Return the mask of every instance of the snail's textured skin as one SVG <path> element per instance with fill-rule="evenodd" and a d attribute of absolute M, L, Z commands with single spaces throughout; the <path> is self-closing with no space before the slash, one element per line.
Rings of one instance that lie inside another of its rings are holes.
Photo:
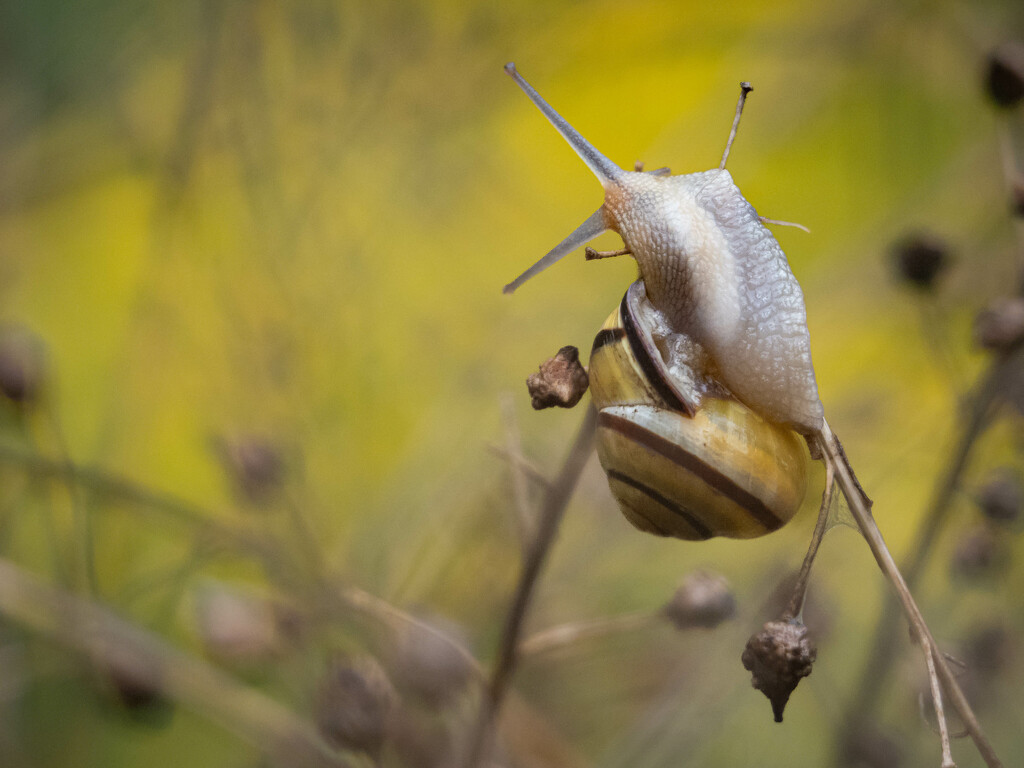
<path fill-rule="evenodd" d="M 636 259 L 649 298 L 675 332 L 689 336 L 706 350 L 721 382 L 741 401 L 768 419 L 809 435 L 821 429 L 823 413 L 814 375 L 802 292 L 777 241 L 761 222 L 755 209 L 747 202 L 725 169 L 666 177 L 627 171 L 605 187 L 604 219 L 608 228 L 618 232 Z"/>

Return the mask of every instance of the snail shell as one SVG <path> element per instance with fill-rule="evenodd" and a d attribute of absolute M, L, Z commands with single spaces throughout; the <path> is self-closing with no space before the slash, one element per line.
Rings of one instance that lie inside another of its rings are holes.
<path fill-rule="evenodd" d="M 713 380 L 702 375 L 704 350 L 685 337 L 676 340 L 674 370 L 670 370 L 650 329 L 651 315 L 642 280 L 633 284 L 594 340 L 589 369 L 591 394 L 598 416 L 598 454 L 613 493 L 627 519 L 637 528 L 655 534 L 699 541 L 713 537 L 754 538 L 778 529 L 792 518 L 803 500 L 807 482 L 807 452 L 801 437 L 787 427 L 769 421 L 744 405 Z M 700 406 L 690 415 L 687 403 L 699 400 Z M 680 357 L 694 364 L 678 368 Z"/>

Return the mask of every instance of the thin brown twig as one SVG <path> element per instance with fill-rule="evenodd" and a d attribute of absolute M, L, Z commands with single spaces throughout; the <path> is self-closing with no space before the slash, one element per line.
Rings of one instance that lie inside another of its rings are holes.
<path fill-rule="evenodd" d="M 546 493 L 541 510 L 536 538 L 523 565 L 511 606 L 507 614 L 499 645 L 498 654 L 487 688 L 483 693 L 477 717 L 469 733 L 466 755 L 463 765 L 467 768 L 476 768 L 489 752 L 495 724 L 518 661 L 518 646 L 524 620 L 540 574 L 554 540 L 569 500 L 592 449 L 597 423 L 597 412 L 590 406 L 587 410 L 575 440 L 558 475 Z"/>
<path fill-rule="evenodd" d="M 834 464 L 837 480 L 852 513 L 880 568 L 895 590 L 904 612 L 925 652 L 926 658 L 931 655 L 937 677 L 945 689 L 988 768 L 1001 768 L 1002 764 L 984 733 L 929 629 L 873 518 L 869 504 L 837 439 L 825 421 L 819 437 L 821 451 L 827 462 Z"/>
<path fill-rule="evenodd" d="M 132 660 L 131 673 L 141 675 L 163 695 L 172 698 L 274 756 L 289 755 L 299 765 L 346 766 L 346 762 L 319 737 L 313 725 L 264 694 L 240 684 L 215 667 L 171 646 L 159 637 L 132 624 L 98 603 L 73 596 L 46 584 L 5 559 L 0 559 L 0 613 L 25 626 L 87 656 L 110 669 L 123 669 L 126 658 Z"/>
<path fill-rule="evenodd" d="M 519 655 L 524 656 L 541 654 L 582 641 L 618 633 L 634 631 L 647 627 L 661 619 L 663 615 L 661 611 L 638 611 L 586 621 L 565 623 L 538 632 L 523 640 L 519 646 Z"/>
<path fill-rule="evenodd" d="M 910 553 L 904 563 L 903 574 L 909 589 L 915 588 L 934 546 L 946 524 L 974 446 L 978 438 L 988 426 L 1007 370 L 1012 366 L 1021 364 L 1024 348 L 1008 356 L 997 358 L 979 383 L 946 468 L 937 483 L 930 503 L 917 531 Z M 865 721 L 874 708 L 896 656 L 893 652 L 893 640 L 900 624 L 900 610 L 895 602 L 887 600 L 877 625 L 863 673 L 859 677 L 861 682 L 844 719 L 849 726 L 855 728 Z"/>
<path fill-rule="evenodd" d="M 835 483 L 835 474 L 834 469 L 830 463 L 826 462 L 826 479 L 816 525 L 806 554 L 795 583 L 792 597 L 783 615 L 783 619 L 794 619 L 802 614 L 806 596 L 811 568 L 820 546 L 822 540 L 828 528 L 828 520 Z"/>
<path fill-rule="evenodd" d="M 509 464 L 516 518 L 521 548 L 522 558 L 526 558 L 536 534 L 536 517 L 529 501 L 528 478 L 522 462 L 513 460 Z M 510 457 L 522 455 L 520 436 L 515 414 L 514 401 L 509 394 L 502 398 L 501 407 L 505 430 L 505 449 Z"/>
<path fill-rule="evenodd" d="M 944 710 L 941 688 L 939 684 L 932 647 L 928 644 L 923 644 L 928 671 L 932 698 L 939 730 L 942 753 L 942 761 L 941 768 L 957 768 L 951 754 L 949 730 Z"/>

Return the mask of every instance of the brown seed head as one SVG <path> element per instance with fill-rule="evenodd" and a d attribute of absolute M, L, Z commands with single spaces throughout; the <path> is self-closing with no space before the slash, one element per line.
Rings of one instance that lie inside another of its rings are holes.
<path fill-rule="evenodd" d="M 372 756 L 378 754 L 386 736 L 389 718 L 397 698 L 394 689 L 381 667 L 372 658 L 364 657 L 355 660 L 334 662 L 328 670 L 320 686 L 315 705 L 317 725 L 324 738 L 336 748 L 364 752 Z"/>
<path fill-rule="evenodd" d="M 987 519 L 995 523 L 1014 523 L 1020 516 L 1021 508 L 1024 501 L 1024 493 L 1019 478 L 1013 473 L 1005 469 L 995 471 L 981 489 L 978 498 L 978 504 Z"/>
<path fill-rule="evenodd" d="M 390 666 L 396 684 L 402 692 L 407 692 L 434 708 L 448 704 L 466 687 L 471 675 L 471 669 L 467 660 L 453 643 L 464 645 L 460 630 L 450 623 L 441 619 L 431 618 L 424 626 L 408 625 L 397 637 Z"/>
<path fill-rule="evenodd" d="M 784 709 L 792 692 L 802 678 L 810 675 L 816 656 L 816 649 L 810 639 L 806 628 L 800 621 L 768 621 L 760 633 L 751 636 L 741 657 L 744 667 L 752 673 L 752 684 L 755 689 L 761 690 L 771 703 L 776 722 L 782 722 Z"/>
<path fill-rule="evenodd" d="M 700 628 L 714 628 L 735 615 L 736 605 L 734 596 L 726 579 L 720 575 L 705 571 L 696 571 L 685 578 L 663 610 L 666 617 L 679 629 Z"/>
<path fill-rule="evenodd" d="M 45 376 L 45 352 L 42 342 L 32 333 L 26 329 L 18 327 L 10 327 L 0 331 L 0 393 L 11 401 L 23 405 L 29 404 L 37 399 L 41 392 Z"/>
<path fill-rule="evenodd" d="M 1019 297 L 997 298 L 977 315 L 974 325 L 974 334 L 976 342 L 982 348 L 998 351 L 1010 349 L 1024 338 L 1024 298 Z"/>
<path fill-rule="evenodd" d="M 931 290 L 937 278 L 947 267 L 950 260 L 947 246 L 941 239 L 929 234 L 919 234 L 906 237 L 898 242 L 892 247 L 891 256 L 898 277 L 906 283 L 923 291 Z"/>
<path fill-rule="evenodd" d="M 566 408 L 570 408 L 576 405 L 585 393 L 589 385 L 589 379 L 586 371 L 580 363 L 578 349 L 573 346 L 565 346 L 554 356 L 541 365 L 539 373 L 533 374 L 527 379 L 527 385 L 531 396 L 533 409 L 539 410 L 555 406 Z"/>
<path fill-rule="evenodd" d="M 985 75 L 985 86 L 987 94 L 998 107 L 1008 109 L 1017 106 L 1024 98 L 1024 46 L 1017 42 L 1012 42 L 998 48 L 988 57 Z"/>

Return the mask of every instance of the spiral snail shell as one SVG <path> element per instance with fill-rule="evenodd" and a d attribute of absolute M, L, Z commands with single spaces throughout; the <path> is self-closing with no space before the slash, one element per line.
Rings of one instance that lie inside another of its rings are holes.
<path fill-rule="evenodd" d="M 597 451 L 612 492 L 626 518 L 642 531 L 689 540 L 702 540 L 717 536 L 752 539 L 778 529 L 792 518 L 803 500 L 807 482 L 807 451 L 801 438 L 793 431 L 764 419 L 712 382 L 683 377 L 669 371 L 648 330 L 648 311 L 644 311 L 644 285 L 639 281 L 633 284 L 594 340 L 589 369 L 591 395 L 598 414 Z M 691 416 L 686 410 L 687 389 L 705 389 L 701 405 Z"/>

